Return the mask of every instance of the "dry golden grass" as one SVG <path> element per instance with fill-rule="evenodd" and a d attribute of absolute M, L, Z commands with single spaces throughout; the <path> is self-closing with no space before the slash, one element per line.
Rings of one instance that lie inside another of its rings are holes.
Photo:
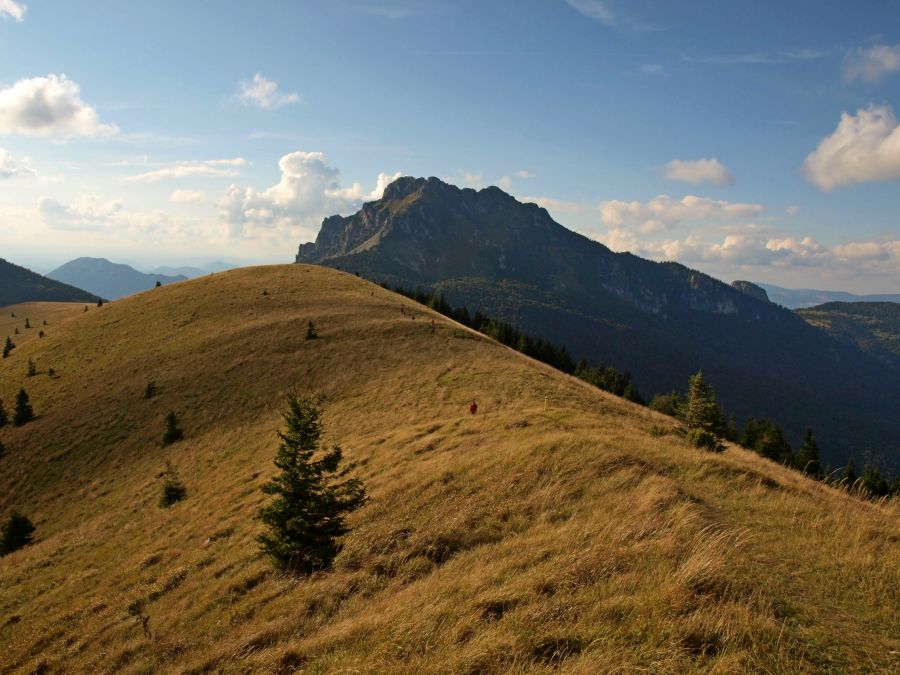
<path fill-rule="evenodd" d="M 29 306 L 32 325 L 52 315 L 45 339 L 21 340 L 12 357 L 0 363 L 0 398 L 9 403 L 21 385 L 30 392 L 38 419 L 25 427 L 1 431 L 8 455 L 0 461 L 0 515 L 15 507 L 27 513 L 37 524 L 37 543 L 0 560 L 0 672 L 258 672 L 655 672 L 896 672 L 900 667 L 900 531 L 897 504 L 863 502 L 731 446 L 722 456 L 696 451 L 670 432 L 671 420 L 591 388 L 394 295 L 342 272 L 307 266 L 280 266 L 237 270 L 153 290 L 100 308 Z M 357 462 L 371 499 L 351 520 L 353 528 L 331 572 L 300 580 L 275 575 L 256 550 L 261 485 L 271 474 L 283 396 L 291 388 L 326 395 L 326 436 Z M 158 507 L 160 473 L 170 458 L 188 488 L 188 499 L 167 510 Z M 187 439 L 167 449 L 161 446 L 164 416 L 177 410 Z M 28 357 L 59 376 L 23 377 Z M 321 339 L 303 340 L 308 319 L 315 320 Z M 141 398 L 149 379 L 160 387 L 155 399 Z M 479 400 L 479 415 L 466 414 L 473 396 Z"/>

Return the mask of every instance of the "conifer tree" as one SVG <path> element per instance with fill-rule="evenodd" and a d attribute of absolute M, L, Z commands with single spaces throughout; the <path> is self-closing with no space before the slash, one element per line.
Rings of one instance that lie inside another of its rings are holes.
<path fill-rule="evenodd" d="M 32 537 L 35 527 L 27 517 L 15 511 L 10 514 L 0 530 L 0 556 L 4 556 L 32 543 Z"/>
<path fill-rule="evenodd" d="M 24 326 L 26 329 L 30 329 L 31 327 L 30 322 L 28 317 L 26 317 Z"/>
<path fill-rule="evenodd" d="M 155 381 L 148 381 L 144 392 L 143 399 L 151 399 L 156 395 L 157 391 L 157 386 Z"/>
<path fill-rule="evenodd" d="M 687 400 L 683 408 L 683 418 L 688 429 L 701 429 L 718 436 L 723 435 L 724 427 L 724 422 L 722 414 L 716 402 L 716 395 L 711 385 L 707 383 L 703 377 L 702 371 L 698 371 L 689 381 Z"/>
<path fill-rule="evenodd" d="M 104 303 L 103 304 L 103 299 L 98 297 L 97 302 L 97 307 L 102 307 Z"/>
<path fill-rule="evenodd" d="M 0 400 L 0 428 L 5 427 L 8 422 L 8 417 L 3 404 L 2 400 Z"/>
<path fill-rule="evenodd" d="M 28 394 L 24 389 L 20 389 L 20 392 L 17 394 L 15 404 L 13 416 L 13 425 L 17 427 L 22 426 L 35 418 L 32 407 L 30 403 Z"/>
<path fill-rule="evenodd" d="M 2 459 L 5 455 L 6 454 L 6 450 L 4 445 L 1 440 L 0 443 L 0 459 Z"/>
<path fill-rule="evenodd" d="M 183 431 L 178 425 L 178 421 L 176 413 L 172 410 L 167 416 L 165 420 L 165 426 L 166 426 L 163 438 L 163 444 L 165 447 L 183 439 Z"/>
<path fill-rule="evenodd" d="M 163 480 L 162 493 L 159 503 L 160 507 L 167 508 L 173 504 L 186 498 L 187 493 L 185 487 L 171 463 L 167 461 L 165 470 L 162 475 Z"/>
<path fill-rule="evenodd" d="M 342 450 L 337 446 L 317 456 L 322 433 L 321 412 L 314 398 L 288 395 L 288 410 L 283 414 L 287 429 L 278 433 L 280 444 L 274 462 L 281 472 L 262 487 L 263 492 L 275 498 L 260 510 L 258 515 L 268 530 L 257 538 L 261 549 L 278 568 L 300 574 L 307 574 L 330 567 L 338 551 L 338 539 L 349 531 L 344 515 L 361 507 L 366 499 L 361 480 L 348 476 L 353 464 L 341 468 Z"/>
<path fill-rule="evenodd" d="M 317 332 L 313 322 L 308 320 L 307 330 L 305 335 L 305 339 L 308 340 L 319 338 Z"/>
<path fill-rule="evenodd" d="M 803 445 L 798 450 L 795 458 L 796 466 L 799 470 L 806 474 L 817 478 L 822 475 L 818 446 L 811 429 L 807 428 L 805 432 Z"/>
<path fill-rule="evenodd" d="M 777 424 L 767 426 L 758 442 L 756 450 L 763 456 L 780 463 L 792 463 L 792 457 L 791 448 L 787 441 L 785 440 L 781 426 Z"/>
<path fill-rule="evenodd" d="M 34 377 L 37 373 L 36 365 L 30 357 L 28 360 L 26 376 L 29 377 Z"/>
<path fill-rule="evenodd" d="M 851 489 L 854 485 L 858 477 L 856 471 L 855 464 L 852 457 L 842 471 L 841 480 L 847 489 Z"/>

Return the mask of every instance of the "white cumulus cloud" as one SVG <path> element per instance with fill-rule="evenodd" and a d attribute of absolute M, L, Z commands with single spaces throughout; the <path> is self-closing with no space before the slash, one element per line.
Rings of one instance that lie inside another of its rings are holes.
<path fill-rule="evenodd" d="M 311 234 L 320 220 L 326 216 L 357 209 L 365 201 L 380 199 L 387 185 L 402 174 L 378 174 L 374 189 L 367 191 L 357 182 L 346 188 L 341 186 L 339 169 L 331 166 L 323 152 L 296 151 L 283 156 L 279 162 L 281 177 L 278 183 L 262 191 L 232 184 L 220 204 L 221 217 L 229 224 L 233 236 L 253 236 L 259 228 L 282 228 L 303 230 L 305 234 Z"/>
<path fill-rule="evenodd" d="M 861 80 L 872 83 L 880 81 L 886 75 L 900 70 L 900 44 L 891 46 L 885 45 L 878 45 L 865 49 L 860 48 L 849 52 L 845 57 L 843 73 L 843 79 L 847 82 L 852 82 L 856 80 Z"/>
<path fill-rule="evenodd" d="M 9 17 L 18 22 L 23 21 L 27 10 L 27 6 L 14 0 L 0 0 L 0 18 Z"/>
<path fill-rule="evenodd" d="M 612 200 L 603 202 L 599 205 L 600 219 L 605 225 L 616 228 L 627 226 L 635 226 L 643 233 L 652 233 L 672 228 L 685 221 L 731 221 L 759 216 L 766 208 L 759 204 L 734 203 L 690 195 L 677 200 L 667 195 L 660 195 L 647 202 Z"/>
<path fill-rule="evenodd" d="M 299 102 L 300 98 L 299 94 L 282 92 L 276 82 L 266 78 L 257 72 L 250 81 L 240 81 L 237 97 L 240 102 L 257 107 L 264 110 L 276 109 L 286 105 Z"/>
<path fill-rule="evenodd" d="M 189 177 L 233 177 L 239 175 L 238 167 L 243 167 L 249 163 L 245 158 L 239 158 L 212 160 L 195 160 L 179 162 L 175 164 L 134 175 L 123 179 L 126 182 L 157 182 L 161 180 L 174 179 Z"/>
<path fill-rule="evenodd" d="M 733 177 L 725 166 L 716 158 L 694 160 L 683 160 L 675 159 L 665 164 L 664 175 L 666 179 L 696 184 L 707 182 L 717 185 L 725 185 L 733 182 Z"/>
<path fill-rule="evenodd" d="M 17 160 L 5 149 L 0 148 L 0 180 L 23 176 L 32 176 L 36 174 L 31 168 Z"/>
<path fill-rule="evenodd" d="M 844 112 L 835 131 L 820 142 L 816 150 L 806 157 L 803 167 L 807 180 L 824 191 L 855 183 L 894 180 L 900 179 L 900 129 L 890 106 L 873 106 L 858 110 L 855 116 Z"/>
<path fill-rule="evenodd" d="M 79 86 L 64 75 L 52 75 L 20 80 L 10 87 L 0 90 L 0 134 L 19 134 L 32 136 L 89 137 L 115 134 L 119 129 L 114 125 L 100 123 L 97 111 L 81 99 Z"/>
<path fill-rule="evenodd" d="M 206 199 L 206 195 L 205 192 L 185 189 L 176 189 L 169 198 L 170 202 L 178 204 L 203 203 Z"/>

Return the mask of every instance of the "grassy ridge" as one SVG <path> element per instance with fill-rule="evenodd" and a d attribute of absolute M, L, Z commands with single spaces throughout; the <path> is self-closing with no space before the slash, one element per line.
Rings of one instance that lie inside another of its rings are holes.
<path fill-rule="evenodd" d="M 41 339 L 23 343 L 0 367 L 0 398 L 7 402 L 26 385 L 39 419 L 23 428 L 2 430 L 7 456 L 0 461 L 0 514 L 17 506 L 38 525 L 37 544 L 0 560 L 0 663 L 3 671 L 27 672 L 43 664 L 50 671 L 152 672 L 281 671 L 471 672 L 568 670 L 588 673 L 641 668 L 658 672 L 867 670 L 887 672 L 900 665 L 900 531 L 897 505 L 864 503 L 736 448 L 715 456 L 689 448 L 671 430 L 672 421 L 552 370 L 386 290 L 334 270 L 298 265 L 237 270 L 148 292 L 71 317 Z M 326 394 L 326 440 L 340 443 L 349 459 L 356 460 L 372 501 L 350 519 L 354 527 L 332 573 L 298 581 L 274 575 L 255 552 L 260 485 L 271 475 L 282 396 L 289 388 Z M 158 509 L 159 475 L 170 458 L 187 486 L 188 499 L 168 510 Z M 177 410 L 187 440 L 162 448 L 163 418 Z M 23 377 L 28 357 L 59 377 Z M 309 319 L 315 321 L 321 339 L 302 340 Z M 148 379 L 160 388 L 156 398 L 141 399 Z M 480 402 L 476 418 L 465 413 L 472 397 Z"/>

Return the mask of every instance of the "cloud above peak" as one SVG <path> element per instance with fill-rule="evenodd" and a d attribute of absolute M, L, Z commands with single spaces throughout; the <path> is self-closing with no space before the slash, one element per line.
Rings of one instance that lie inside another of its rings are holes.
<path fill-rule="evenodd" d="M 704 159 L 694 160 L 683 160 L 675 159 L 665 165 L 664 174 L 665 178 L 669 180 L 686 182 L 696 184 L 707 182 L 717 185 L 725 185 L 733 182 L 733 177 L 725 166 L 716 158 Z"/>
<path fill-rule="evenodd" d="M 0 90 L 0 134 L 15 134 L 44 137 L 53 136 L 63 138 L 108 136 L 118 133 L 118 126 L 100 123 L 97 111 L 81 99 L 79 85 L 63 75 L 51 74 L 47 76 L 20 80 L 10 87 Z"/>
<path fill-rule="evenodd" d="M 880 81 L 886 75 L 900 70 L 900 44 L 891 46 L 885 45 L 876 45 L 866 49 L 860 48 L 848 52 L 844 61 L 843 78 L 845 82 L 852 82 L 858 80 L 873 83 Z"/>
<path fill-rule="evenodd" d="M 298 236 L 314 234 L 314 229 L 325 216 L 357 209 L 363 202 L 379 199 L 389 183 L 401 176 L 400 172 L 393 174 L 379 173 L 372 191 L 366 191 L 358 182 L 346 187 L 341 186 L 339 169 L 331 166 L 323 152 L 296 151 L 283 156 L 279 161 L 281 176 L 279 183 L 264 190 L 231 185 L 219 205 L 221 217 L 230 227 L 232 236 L 254 236 L 259 229 L 278 228 L 295 232 Z"/>
<path fill-rule="evenodd" d="M 635 226 L 640 233 L 649 234 L 671 229 L 683 222 L 716 221 L 732 221 L 756 217 L 765 212 L 765 206 L 758 204 L 734 203 L 692 195 L 688 195 L 679 200 L 663 194 L 658 196 L 647 202 L 612 200 L 603 202 L 599 205 L 600 219 L 605 225 L 616 228 Z"/>
<path fill-rule="evenodd" d="M 873 106 L 857 110 L 855 115 L 844 112 L 835 131 L 821 141 L 816 149 L 806 157 L 803 168 L 807 181 L 824 191 L 856 183 L 895 180 L 900 180 L 900 128 L 890 106 Z"/>
<path fill-rule="evenodd" d="M 0 0 L 0 18 L 4 18 L 8 17 L 18 22 L 23 21 L 27 10 L 27 6 L 14 0 Z"/>
<path fill-rule="evenodd" d="M 250 81 L 240 81 L 237 98 L 240 102 L 246 105 L 252 105 L 263 110 L 272 110 L 301 101 L 298 93 L 285 93 L 280 90 L 277 82 L 267 79 L 257 72 Z"/>
<path fill-rule="evenodd" d="M 250 163 L 244 158 L 239 157 L 227 159 L 201 160 L 184 161 L 174 164 L 124 178 L 124 182 L 157 182 L 161 180 L 185 178 L 190 177 L 234 177 L 239 175 L 238 167 L 244 167 Z"/>

